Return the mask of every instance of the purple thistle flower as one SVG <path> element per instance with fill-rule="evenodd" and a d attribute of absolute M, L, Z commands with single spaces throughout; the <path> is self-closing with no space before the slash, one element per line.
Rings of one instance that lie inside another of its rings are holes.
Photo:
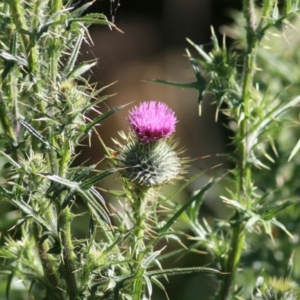
<path fill-rule="evenodd" d="M 175 124 L 177 123 L 177 119 L 174 112 L 164 103 L 153 101 L 148 102 L 142 102 L 139 106 L 135 106 L 129 113 L 128 120 L 131 128 L 136 134 L 139 139 L 140 140 L 146 143 L 169 137 L 175 132 Z"/>

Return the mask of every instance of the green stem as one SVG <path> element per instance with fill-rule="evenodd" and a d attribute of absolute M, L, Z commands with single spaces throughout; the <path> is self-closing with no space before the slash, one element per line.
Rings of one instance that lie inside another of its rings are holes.
<path fill-rule="evenodd" d="M 35 222 L 32 227 L 33 231 L 33 232 L 39 253 L 39 255 L 43 269 L 45 278 L 47 283 L 46 296 L 50 297 L 54 299 L 61 300 L 65 298 L 63 292 L 59 287 L 59 279 L 56 272 L 55 271 L 52 263 L 47 252 L 49 248 L 45 245 L 45 241 L 44 243 L 40 243 L 39 240 L 40 231 L 37 224 Z"/>
<path fill-rule="evenodd" d="M 224 300 L 228 299 L 229 295 L 236 273 L 240 260 L 244 244 L 244 239 L 243 226 L 239 225 L 234 228 L 232 234 L 230 248 L 230 252 L 226 263 L 227 263 L 224 271 L 227 275 L 224 275 L 224 279 L 222 282 L 218 297 L 217 299 Z"/>
<path fill-rule="evenodd" d="M 72 215 L 68 206 L 60 213 L 59 220 L 59 225 L 61 238 L 61 242 L 63 247 L 62 255 L 63 255 L 62 263 L 64 272 L 64 278 L 66 282 L 67 288 L 67 293 L 70 300 L 77 299 L 78 291 L 76 276 L 75 259 L 75 255 L 73 251 L 73 247 L 71 235 L 71 223 Z"/>
<path fill-rule="evenodd" d="M 11 125 L 11 123 L 8 117 L 7 116 L 6 108 L 4 100 L 3 101 L 2 96 L 0 92 L 0 123 L 3 129 L 5 134 L 10 140 L 13 144 L 17 145 L 17 142 L 14 131 Z"/>
<path fill-rule="evenodd" d="M 133 291 L 133 295 L 132 300 L 138 300 L 142 299 L 144 286 L 143 277 L 142 277 L 144 273 L 145 269 L 142 267 L 141 266 L 142 260 L 145 254 L 141 253 L 140 254 L 138 257 L 137 262 L 139 265 L 139 267 L 135 277 L 137 278 L 134 281 Z"/>
<path fill-rule="evenodd" d="M 28 28 L 24 17 L 24 9 L 23 11 L 20 5 L 21 1 L 17 0 L 12 0 L 10 1 L 9 2 L 11 15 L 14 23 L 18 32 L 19 32 L 21 36 L 21 41 L 20 39 L 22 49 L 24 53 L 24 54 L 29 54 L 27 53 L 30 42 L 30 40 L 28 34 L 24 33 L 24 30 L 28 32 Z M 27 55 L 25 56 L 28 57 Z"/>
<path fill-rule="evenodd" d="M 61 138 L 63 138 L 63 152 L 62 156 L 60 160 L 59 175 L 59 176 L 64 177 L 66 176 L 66 174 L 69 164 L 71 160 L 71 153 L 70 142 L 68 138 L 65 135 Z"/>
<path fill-rule="evenodd" d="M 72 215 L 68 206 L 61 211 L 60 206 L 63 200 L 63 196 L 61 196 L 61 201 L 55 205 L 59 205 L 59 212 L 60 210 L 59 219 L 59 227 L 61 235 L 61 240 L 63 248 L 63 261 L 62 261 L 69 299 L 77 299 L 78 291 L 77 281 L 76 276 L 76 262 L 75 255 L 73 251 L 73 245 L 71 233 L 71 227 Z M 69 162 L 70 164 L 71 150 L 69 140 L 64 136 L 62 156 L 59 163 L 59 176 L 65 178 L 68 168 Z M 56 140 L 52 141 L 56 144 Z"/>
<path fill-rule="evenodd" d="M 135 192 L 134 199 L 133 210 L 135 222 L 134 227 L 134 238 L 132 239 L 133 245 L 132 243 L 133 255 L 135 262 L 135 267 L 136 273 L 135 278 L 133 284 L 133 295 L 132 300 L 138 300 L 142 299 L 144 286 L 143 276 L 145 269 L 142 265 L 142 262 L 145 255 L 145 246 L 144 244 L 145 234 L 144 230 L 145 226 L 145 199 L 146 191 L 136 190 Z"/>
<path fill-rule="evenodd" d="M 239 203 L 243 204 L 249 209 L 251 206 L 251 196 L 248 192 L 251 184 L 251 176 L 250 167 L 248 163 L 248 156 L 251 149 L 249 149 L 247 136 L 250 128 L 250 103 L 253 84 L 253 76 L 255 69 L 255 62 L 256 50 L 258 43 L 258 39 L 256 35 L 256 27 L 254 4 L 254 0 L 244 0 L 243 5 L 245 18 L 248 24 L 247 31 L 247 39 L 248 43 L 244 61 L 243 76 L 242 105 L 236 116 L 240 123 L 237 135 L 237 150 L 238 154 L 237 167 L 237 198 Z M 223 270 L 226 274 L 222 282 L 217 299 L 222 300 L 227 300 L 229 297 L 239 264 L 244 245 L 245 234 L 244 233 L 244 223 L 234 226 L 231 238 L 229 253 Z M 238 213 L 235 219 L 239 218 Z"/>
<path fill-rule="evenodd" d="M 45 101 L 40 97 L 41 93 L 40 82 L 39 65 L 40 67 L 39 58 L 39 53 L 37 43 L 36 44 L 35 34 L 29 30 L 33 30 L 33 26 L 37 24 L 37 18 L 33 18 L 32 25 L 30 29 L 28 28 L 26 20 L 24 16 L 24 10 L 21 5 L 22 1 L 16 0 L 9 1 L 11 15 L 14 23 L 16 27 L 18 33 L 21 37 L 20 42 L 23 53 L 26 58 L 27 56 L 28 66 L 28 72 L 32 82 L 32 88 L 34 92 L 34 99 L 36 99 L 33 104 L 37 106 L 39 113 L 42 114 L 45 112 Z M 33 150 L 38 150 L 37 140 L 33 140 L 32 144 Z M 34 120 L 33 126 L 37 128 L 41 126 L 40 122 Z M 35 9 L 38 9 L 41 2 L 37 1 Z"/>
<path fill-rule="evenodd" d="M 28 70 L 31 77 L 33 77 L 33 83 L 32 87 L 34 91 L 36 96 L 39 97 L 41 89 L 40 89 L 38 73 L 39 64 L 38 57 L 39 54 L 37 48 L 37 47 L 34 35 L 30 37 L 29 34 L 24 32 L 25 31 L 29 32 L 29 31 L 24 15 L 24 11 L 20 5 L 20 1 L 14 0 L 9 1 L 12 18 L 16 26 L 17 30 L 21 37 L 21 44 L 24 55 L 28 58 Z M 36 101 L 40 113 L 43 113 L 45 110 L 45 102 L 39 99 L 41 101 Z"/>
<path fill-rule="evenodd" d="M 269 17 L 275 2 L 275 0 L 267 0 L 263 1 L 262 15 L 259 23 L 258 28 L 257 26 L 258 31 L 262 29 L 267 22 L 268 24 L 268 19 Z"/>
<path fill-rule="evenodd" d="M 49 88 L 49 92 L 54 94 L 52 96 L 56 95 L 57 76 L 58 74 L 58 66 L 60 54 L 59 48 L 60 44 L 59 35 L 60 37 L 60 28 L 56 26 L 53 30 L 54 32 L 54 36 L 49 46 L 49 50 L 48 50 L 50 62 L 49 61 L 50 81 L 51 83 Z M 63 8 L 62 1 L 60 0 L 51 0 L 50 3 L 50 14 L 54 14 L 58 12 Z M 58 14 L 53 21 L 59 21 L 60 17 Z"/>

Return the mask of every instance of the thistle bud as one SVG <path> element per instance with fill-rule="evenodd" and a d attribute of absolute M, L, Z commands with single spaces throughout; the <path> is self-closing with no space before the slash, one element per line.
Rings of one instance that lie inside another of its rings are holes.
<path fill-rule="evenodd" d="M 181 168 L 181 162 L 175 150 L 177 143 L 168 138 L 175 132 L 175 125 L 177 121 L 175 114 L 166 104 L 153 101 L 140 103 L 140 106 L 136 106 L 130 111 L 128 119 L 131 131 L 128 137 L 123 137 L 126 141 L 125 145 L 118 144 L 120 148 L 116 157 L 117 164 L 120 169 L 120 174 L 130 182 L 145 188 L 162 185 L 168 183 L 179 175 Z"/>

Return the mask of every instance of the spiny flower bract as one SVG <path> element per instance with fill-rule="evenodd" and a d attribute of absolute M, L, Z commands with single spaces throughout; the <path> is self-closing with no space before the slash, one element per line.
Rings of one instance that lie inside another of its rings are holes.
<path fill-rule="evenodd" d="M 128 120 L 131 128 L 135 133 L 139 139 L 141 141 L 145 143 L 152 142 L 159 140 L 163 138 L 167 138 L 171 136 L 175 131 L 175 124 L 177 123 L 177 119 L 173 111 L 164 103 L 153 101 L 143 102 L 138 106 L 135 106 L 129 113 Z"/>
<path fill-rule="evenodd" d="M 181 164 L 176 152 L 174 149 L 178 143 L 167 143 L 164 139 L 157 142 L 141 143 L 135 139 L 131 139 L 128 143 L 122 147 L 122 149 L 116 158 L 118 166 L 120 169 L 120 174 L 131 182 L 144 187 L 148 187 L 157 186 L 168 183 L 179 175 L 181 171 Z"/>

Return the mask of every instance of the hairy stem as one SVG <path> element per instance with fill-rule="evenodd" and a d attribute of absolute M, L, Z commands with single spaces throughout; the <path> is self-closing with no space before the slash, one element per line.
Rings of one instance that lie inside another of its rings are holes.
<path fill-rule="evenodd" d="M 237 119 L 240 123 L 236 137 L 238 157 L 237 162 L 237 187 L 236 189 L 238 202 L 244 205 L 249 209 L 251 206 L 251 195 L 248 194 L 250 190 L 249 186 L 251 186 L 251 176 L 250 167 L 247 161 L 251 149 L 249 149 L 247 136 L 249 131 L 251 118 L 250 117 L 251 112 L 249 103 L 251 98 L 251 94 L 253 85 L 253 75 L 255 71 L 255 63 L 256 49 L 258 44 L 258 40 L 256 34 L 256 21 L 253 0 L 244 0 L 243 5 L 245 18 L 247 22 L 247 41 L 248 43 L 245 55 L 243 70 L 243 85 L 241 101 L 242 100 L 241 108 L 237 114 Z M 244 241 L 245 237 L 244 232 L 244 224 L 242 223 L 234 227 L 233 226 L 229 253 L 223 271 L 227 273 L 221 285 L 217 299 L 221 300 L 225 300 L 229 298 L 230 293 L 240 261 L 241 256 L 244 245 Z M 239 218 L 239 214 L 236 214 L 235 219 Z"/>
<path fill-rule="evenodd" d="M 20 5 L 20 1 L 14 0 L 9 1 L 12 18 L 21 37 L 21 40 L 20 40 L 23 52 L 25 56 L 28 60 L 28 68 L 29 74 L 32 78 L 33 85 L 32 86 L 36 96 L 40 95 L 40 87 L 38 75 L 38 70 L 39 66 L 38 55 L 39 55 L 36 44 L 35 37 L 30 38 L 28 34 L 23 31 L 29 31 L 26 20 L 24 16 L 23 10 Z M 36 101 L 40 113 L 43 113 L 45 110 L 45 105 L 41 98 L 40 101 Z"/>
<path fill-rule="evenodd" d="M 73 249 L 71 230 L 72 215 L 68 206 L 62 210 L 61 205 L 63 201 L 64 193 L 61 196 L 59 201 L 55 201 L 56 208 L 58 212 L 58 226 L 60 234 L 62 247 L 62 265 L 69 299 L 76 299 L 78 292 L 77 280 L 75 270 L 76 272 L 76 261 Z M 67 174 L 68 168 L 71 158 L 71 145 L 69 139 L 63 135 L 58 138 L 52 132 L 51 128 L 47 128 L 49 140 L 54 147 L 59 148 L 62 141 L 62 150 L 59 158 L 56 152 L 52 149 L 49 150 L 49 164 L 53 174 L 58 174 L 60 177 L 65 178 Z M 53 28 L 54 35 L 49 44 L 48 54 L 49 56 L 49 63 L 48 78 L 51 83 L 49 86 L 49 93 L 51 95 L 51 102 L 55 103 L 56 99 L 57 91 L 58 66 L 60 54 L 60 40 L 59 42 L 60 35 L 59 28 Z M 50 0 L 48 8 L 50 14 L 57 14 L 63 7 L 61 0 Z M 58 21 L 60 17 L 58 13 L 54 20 Z M 52 115 L 52 108 L 49 108 L 48 113 Z"/>
<path fill-rule="evenodd" d="M 144 286 L 143 276 L 145 269 L 142 265 L 142 262 L 145 255 L 145 247 L 144 243 L 145 235 L 144 231 L 145 225 L 145 217 L 146 219 L 145 210 L 145 197 L 146 193 L 143 191 L 137 190 L 139 191 L 135 191 L 133 209 L 135 222 L 134 227 L 134 237 L 132 240 L 133 257 L 135 261 L 135 265 L 134 268 L 136 272 L 135 278 L 133 282 L 133 295 L 132 300 L 138 300 L 142 299 Z"/>
<path fill-rule="evenodd" d="M 11 125 L 11 123 L 7 115 L 6 106 L 1 94 L 0 92 L 0 124 L 3 129 L 6 136 L 13 144 L 17 145 L 17 143 L 14 131 Z"/>
<path fill-rule="evenodd" d="M 63 248 L 63 253 L 62 251 L 63 259 L 62 263 L 64 269 L 65 279 L 67 286 L 67 290 L 69 299 L 76 299 L 78 292 L 77 281 L 75 272 L 76 268 L 76 264 L 75 255 L 73 251 L 73 246 L 71 234 L 71 227 L 72 215 L 68 206 L 62 210 L 58 208 L 60 211 L 58 223 L 61 235 L 61 240 Z M 59 162 L 59 176 L 65 178 L 70 160 L 71 150 L 69 140 L 64 136 L 62 157 Z M 59 203 L 55 205 L 61 205 L 63 200 L 63 196 L 62 196 Z"/>
<path fill-rule="evenodd" d="M 69 207 L 66 207 L 61 213 L 59 217 L 59 226 L 60 230 L 61 242 L 63 247 L 62 252 L 62 262 L 64 277 L 67 287 L 67 292 L 69 299 L 77 299 L 78 291 L 76 276 L 75 271 L 76 271 L 75 264 L 75 255 L 73 251 L 73 247 L 71 235 L 71 222 L 72 216 Z"/>
<path fill-rule="evenodd" d="M 39 251 L 39 255 L 43 269 L 48 288 L 46 290 L 46 296 L 50 297 L 54 299 L 61 300 L 65 298 L 62 291 L 59 287 L 59 279 L 56 272 L 52 262 L 49 257 L 48 251 L 48 247 L 44 243 L 40 243 L 39 239 L 40 231 L 37 224 L 35 222 L 32 227 L 33 228 L 33 232 L 38 250 Z"/>

